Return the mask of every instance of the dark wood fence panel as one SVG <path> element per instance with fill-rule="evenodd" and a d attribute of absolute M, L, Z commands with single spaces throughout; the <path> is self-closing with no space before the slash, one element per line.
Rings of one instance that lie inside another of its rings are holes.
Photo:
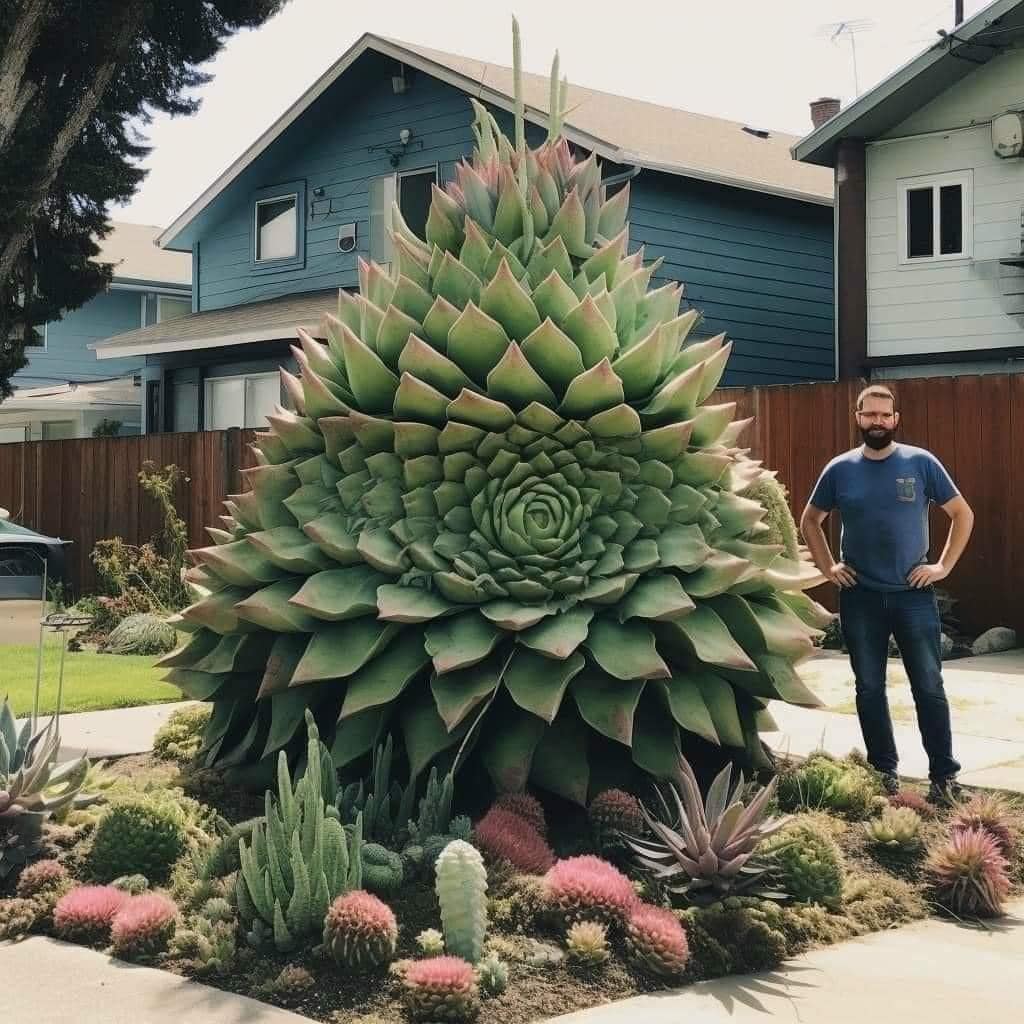
<path fill-rule="evenodd" d="M 157 533 L 161 521 L 156 503 L 139 488 L 138 473 L 144 462 L 179 465 L 188 479 L 180 485 L 176 503 L 188 522 L 193 546 L 208 544 L 205 526 L 218 525 L 224 497 L 245 487 L 241 470 L 255 463 L 249 447 L 254 431 L 227 431 L 25 443 L 0 445 L 0 505 L 9 509 L 15 520 L 37 530 L 74 541 L 69 555 L 77 588 L 87 592 L 95 583 L 89 555 L 97 540 L 118 535 L 138 544 Z M 932 450 L 945 464 L 977 514 L 975 533 L 965 557 L 945 585 L 961 600 L 960 612 L 966 628 L 979 630 L 995 624 L 1011 625 L 1024 633 L 1024 602 L 1019 598 L 1024 569 L 1024 375 L 987 375 L 898 381 L 895 385 L 902 415 L 900 439 Z M 754 417 L 741 442 L 777 473 L 790 492 L 794 513 L 798 518 L 822 468 L 830 458 L 860 442 L 851 412 L 859 381 L 747 389 L 720 389 L 709 401 L 736 403 L 739 418 Z M 931 522 L 935 554 L 945 541 L 948 519 L 938 510 L 933 510 Z M 821 587 L 813 595 L 834 608 L 832 588 Z M 830 535 L 834 548 L 838 545 L 838 524 L 831 522 Z"/>

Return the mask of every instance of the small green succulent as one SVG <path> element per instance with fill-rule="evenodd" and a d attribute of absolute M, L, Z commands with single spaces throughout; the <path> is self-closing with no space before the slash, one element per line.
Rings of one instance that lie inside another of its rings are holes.
<path fill-rule="evenodd" d="M 810 810 L 826 810 L 851 820 L 864 820 L 874 812 L 877 800 L 882 794 L 880 783 L 872 770 L 859 764 L 840 761 L 821 753 L 810 756 L 802 765 L 788 768 L 780 773 L 778 784 L 778 801 L 781 808 L 787 811 Z"/>
<path fill-rule="evenodd" d="M 120 800 L 105 811 L 98 824 L 88 862 L 89 872 L 96 881 L 105 882 L 121 876 L 141 874 L 154 883 L 166 880 L 173 865 L 185 849 L 186 841 L 185 828 L 180 816 L 168 805 L 155 804 L 146 798 Z"/>
<path fill-rule="evenodd" d="M 865 824 L 865 834 L 872 845 L 884 848 L 889 851 L 912 853 L 920 850 L 922 846 L 921 831 L 921 816 L 912 809 L 907 807 L 887 807 L 882 813 L 880 817 Z"/>
<path fill-rule="evenodd" d="M 779 888 L 796 901 L 817 903 L 836 910 L 841 904 L 843 891 L 844 865 L 843 857 L 835 840 L 819 825 L 805 818 L 795 818 L 783 830 L 763 843 L 762 854 L 771 866 L 771 872 Z"/>

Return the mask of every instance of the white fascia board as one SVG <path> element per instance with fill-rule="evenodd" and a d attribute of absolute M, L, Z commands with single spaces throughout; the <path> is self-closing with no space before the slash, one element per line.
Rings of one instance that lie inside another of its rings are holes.
<path fill-rule="evenodd" d="M 115 358 L 206 349 L 274 340 L 298 339 L 297 328 L 273 327 L 264 327 L 246 331 L 240 331 L 197 339 L 167 339 L 159 341 L 140 341 L 135 343 L 115 340 L 107 342 L 96 342 L 86 346 L 95 351 L 97 360 Z M 319 325 L 302 327 L 314 338 L 323 339 Z"/>

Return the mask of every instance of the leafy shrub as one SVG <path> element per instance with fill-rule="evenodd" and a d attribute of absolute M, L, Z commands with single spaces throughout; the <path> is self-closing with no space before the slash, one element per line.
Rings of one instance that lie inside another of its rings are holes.
<path fill-rule="evenodd" d="M 155 655 L 167 653 L 174 649 L 177 643 L 177 634 L 173 626 L 158 615 L 147 613 L 138 613 L 129 616 L 117 624 L 100 647 L 103 653 L 130 655 Z"/>
<path fill-rule="evenodd" d="M 169 806 L 139 798 L 115 803 L 106 810 L 98 823 L 89 860 L 89 872 L 97 881 L 108 881 L 123 875 L 142 874 L 152 881 L 158 882 L 166 879 L 172 866 L 185 849 L 185 833 L 180 816 Z"/>
<path fill-rule="evenodd" d="M 495 805 L 475 826 L 474 840 L 479 849 L 494 860 L 506 860 L 518 871 L 530 873 L 540 873 L 547 870 L 553 863 L 554 856 L 549 846 L 532 824 L 517 814 Z"/>
<path fill-rule="evenodd" d="M 148 892 L 140 895 L 130 897 L 115 914 L 111 924 L 111 940 L 114 954 L 122 958 L 132 960 L 153 957 L 166 949 L 175 929 L 179 910 L 173 901 L 161 893 Z"/>
<path fill-rule="evenodd" d="M 877 776 L 872 770 L 859 764 L 839 761 L 821 753 L 813 755 L 801 765 L 784 769 L 778 776 L 778 802 L 781 809 L 786 811 L 809 810 L 826 810 L 851 820 L 863 820 L 871 815 L 882 792 Z"/>
<path fill-rule="evenodd" d="M 815 902 L 834 909 L 841 905 L 844 870 L 843 858 L 837 843 L 821 826 L 805 817 L 794 819 L 763 845 L 763 853 L 770 864 L 772 877 L 780 889 L 798 902 Z"/>

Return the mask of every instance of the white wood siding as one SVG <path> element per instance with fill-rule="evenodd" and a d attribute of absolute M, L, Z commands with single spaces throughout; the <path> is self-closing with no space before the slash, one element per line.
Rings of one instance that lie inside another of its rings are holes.
<path fill-rule="evenodd" d="M 891 141 L 869 144 L 867 152 L 867 334 L 869 358 L 1019 346 L 1024 345 L 1024 271 L 999 264 L 998 260 L 1021 250 L 1021 211 L 1024 206 L 1024 159 L 1001 160 L 991 151 L 990 117 L 1007 109 L 1024 108 L 1024 54 L 1016 53 L 1001 56 L 948 90 L 889 133 Z M 899 264 L 897 250 L 897 180 L 909 177 L 965 170 L 973 169 L 973 256 L 969 259 L 930 263 Z M 944 134 L 917 135 L 938 130 Z"/>

